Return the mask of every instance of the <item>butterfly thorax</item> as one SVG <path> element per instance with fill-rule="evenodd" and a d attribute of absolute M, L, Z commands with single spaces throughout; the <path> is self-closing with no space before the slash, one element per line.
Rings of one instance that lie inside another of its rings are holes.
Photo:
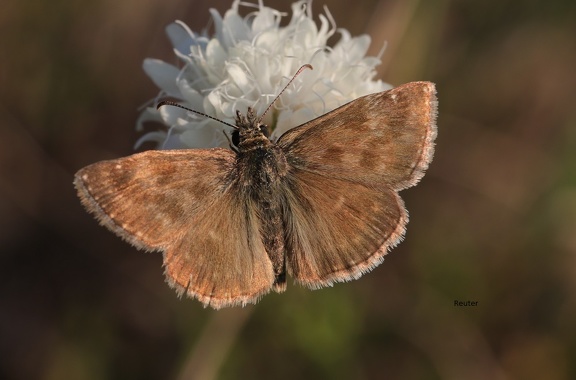
<path fill-rule="evenodd" d="M 238 136 L 237 148 L 237 157 L 238 167 L 242 168 L 241 172 L 245 185 L 249 185 L 251 189 L 255 192 L 254 196 L 258 198 L 271 191 L 275 191 L 274 187 L 279 185 L 281 178 L 286 175 L 287 169 L 286 159 L 282 150 L 270 141 L 266 133 L 267 127 L 259 121 L 253 109 L 249 107 L 246 116 L 237 111 L 236 123 Z"/>

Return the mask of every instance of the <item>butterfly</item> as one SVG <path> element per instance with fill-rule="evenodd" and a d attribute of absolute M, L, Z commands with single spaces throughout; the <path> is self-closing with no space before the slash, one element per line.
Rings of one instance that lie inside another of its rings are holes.
<path fill-rule="evenodd" d="M 266 128 L 251 107 L 245 115 L 237 111 L 231 149 L 152 150 L 117 159 L 97 162 L 76 172 L 74 183 L 82 204 L 107 228 L 139 249 L 162 252 L 166 280 L 180 295 L 184 294 L 216 309 L 257 302 L 261 296 L 271 291 L 284 292 L 288 275 L 304 286 L 315 289 L 358 278 L 381 263 L 388 251 L 402 240 L 409 215 L 398 192 L 414 185 L 422 178 L 433 156 L 436 127 L 437 104 L 435 85 L 429 82 L 411 82 L 387 91 L 363 96 L 317 118 L 291 129 L 274 142 L 267 137 Z"/>

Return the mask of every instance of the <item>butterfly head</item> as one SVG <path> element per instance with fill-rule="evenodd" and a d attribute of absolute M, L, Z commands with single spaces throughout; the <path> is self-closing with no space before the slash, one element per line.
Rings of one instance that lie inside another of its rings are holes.
<path fill-rule="evenodd" d="M 256 116 L 253 108 L 249 107 L 245 116 L 239 111 L 237 111 L 236 122 L 236 128 L 232 134 L 232 143 L 240 149 L 246 151 L 266 146 L 270 144 L 268 126 L 261 123 L 261 118 Z"/>

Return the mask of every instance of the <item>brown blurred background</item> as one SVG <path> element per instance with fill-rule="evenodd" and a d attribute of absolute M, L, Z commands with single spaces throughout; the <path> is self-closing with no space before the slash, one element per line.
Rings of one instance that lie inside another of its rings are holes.
<path fill-rule="evenodd" d="M 165 1 L 59 0 L 48 2 L 7 0 L 0 17 L 0 379 L 234 379 L 238 378 L 429 379 L 576 379 L 576 23 L 576 4 L 573 0 L 529 1 L 496 0 L 474 1 L 359 0 L 352 3 L 318 0 L 312 4 L 316 16 L 326 4 L 340 27 L 373 36 L 372 55 L 388 42 L 379 75 L 394 86 L 414 79 L 437 82 L 440 108 L 436 157 L 419 186 L 402 192 L 411 216 L 405 241 L 388 256 L 384 264 L 357 281 L 314 292 L 292 285 L 284 295 L 269 294 L 256 306 L 215 312 L 192 300 L 180 300 L 164 282 L 160 254 L 142 254 L 99 226 L 81 207 L 71 183 L 75 171 L 91 162 L 131 154 L 139 134 L 134 129 L 139 107 L 158 93 L 140 66 L 146 56 L 176 62 L 163 27 L 178 18 L 197 31 L 208 25 L 210 6 L 224 13 L 231 1 L 169 0 Z M 290 12 L 290 1 L 265 1 L 267 5 Z M 454 307 L 454 300 L 479 302 L 475 307 Z"/>

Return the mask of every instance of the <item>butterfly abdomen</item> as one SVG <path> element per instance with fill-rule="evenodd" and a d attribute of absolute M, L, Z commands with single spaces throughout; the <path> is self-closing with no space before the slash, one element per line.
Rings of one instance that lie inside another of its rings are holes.
<path fill-rule="evenodd" d="M 240 151 L 238 155 L 238 165 L 240 174 L 240 185 L 247 201 L 253 204 L 258 211 L 260 222 L 260 231 L 266 251 L 272 263 L 275 277 L 274 290 L 280 292 L 286 289 L 286 278 L 284 232 L 282 209 L 282 188 L 283 178 L 287 172 L 287 167 L 285 155 L 276 145 L 270 145 L 245 152 Z"/>

